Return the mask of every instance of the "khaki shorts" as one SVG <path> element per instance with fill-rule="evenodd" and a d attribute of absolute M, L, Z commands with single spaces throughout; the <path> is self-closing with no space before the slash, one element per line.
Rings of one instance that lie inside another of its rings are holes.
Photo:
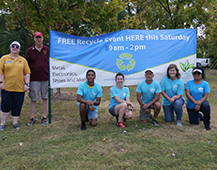
<path fill-rule="evenodd" d="M 30 87 L 31 89 L 29 93 L 29 96 L 32 101 L 36 101 L 40 98 L 39 93 L 41 93 L 42 100 L 43 99 L 48 99 L 48 81 L 31 81 L 30 83 Z"/>
<path fill-rule="evenodd" d="M 139 110 L 140 116 L 139 114 L 140 120 L 149 120 L 151 116 L 151 112 L 147 114 L 148 113 L 144 113 L 146 112 L 140 107 L 140 112 Z M 148 109 L 154 109 L 152 104 Z"/>

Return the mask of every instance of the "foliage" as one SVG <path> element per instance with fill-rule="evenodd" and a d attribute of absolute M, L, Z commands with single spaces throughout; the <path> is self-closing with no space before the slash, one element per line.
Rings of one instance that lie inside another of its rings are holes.
<path fill-rule="evenodd" d="M 33 44 L 33 42 L 29 35 L 28 31 L 26 30 L 18 24 L 18 25 L 15 29 L 11 30 L 8 30 L 6 27 L 5 16 L 9 15 L 5 13 L 1 13 L 3 14 L 0 14 L 0 35 L 1 39 L 0 44 L 0 57 L 6 54 L 9 54 L 10 52 L 10 50 L 9 45 L 14 41 L 19 41 L 20 45 L 21 43 L 21 48 L 20 55 L 23 56 L 25 55 L 26 50 L 29 46 Z"/>
<path fill-rule="evenodd" d="M 205 55 L 212 58 L 216 58 L 216 52 L 215 48 L 217 43 L 216 15 L 216 0 L 166 0 L 132 0 L 130 1 L 124 0 L 50 0 L 3 0 L 0 5 L 10 14 L 6 16 L 6 24 L 7 30 L 14 29 L 19 26 L 28 31 L 31 35 L 36 31 L 41 31 L 44 35 L 47 41 L 49 38 L 49 27 L 53 30 L 80 36 L 90 36 L 99 35 L 123 29 L 168 29 L 191 28 L 199 28 L 203 30 L 203 34 L 198 35 L 198 45 L 197 52 L 199 57 L 203 57 Z"/>

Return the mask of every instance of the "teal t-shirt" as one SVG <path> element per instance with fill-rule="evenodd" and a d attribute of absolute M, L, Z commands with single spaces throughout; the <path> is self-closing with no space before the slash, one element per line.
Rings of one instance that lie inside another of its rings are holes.
<path fill-rule="evenodd" d="M 140 82 L 137 87 L 136 92 L 141 93 L 141 99 L 143 103 L 147 104 L 151 102 L 156 96 L 156 93 L 161 93 L 161 88 L 159 82 L 155 80 L 153 80 L 151 84 L 147 84 L 145 81 L 145 80 L 141 82 Z"/>
<path fill-rule="evenodd" d="M 197 101 L 201 99 L 202 97 L 203 99 L 204 93 L 210 93 L 210 88 L 208 82 L 204 81 L 203 81 L 199 84 L 198 85 L 194 83 L 194 80 L 191 80 L 187 82 L 186 85 L 185 89 L 189 89 L 190 95 Z M 186 107 L 190 109 L 194 109 L 196 105 L 191 101 L 187 98 L 187 100 Z"/>
<path fill-rule="evenodd" d="M 88 87 L 87 82 L 88 81 L 81 83 L 78 88 L 77 93 L 77 94 L 81 95 L 83 99 L 87 100 L 96 101 L 97 96 L 98 97 L 102 97 L 102 90 L 101 86 L 96 83 L 95 82 L 93 88 Z M 98 108 L 98 106 L 94 105 L 97 110 Z"/>
<path fill-rule="evenodd" d="M 119 104 L 114 98 L 116 96 L 117 96 L 122 100 L 126 100 L 126 97 L 130 97 L 130 93 L 129 88 L 124 86 L 122 89 L 120 89 L 115 86 L 114 86 L 110 88 L 110 94 L 111 98 L 108 110 L 113 106 L 115 106 Z"/>
<path fill-rule="evenodd" d="M 183 80 L 179 78 L 180 79 L 173 80 L 169 78 L 166 76 L 164 77 L 163 78 L 161 82 L 161 90 L 163 91 L 171 98 L 176 95 L 181 95 L 184 101 L 186 99 L 183 97 L 184 91 L 184 85 Z M 171 102 L 164 97 L 163 96 L 163 101 L 162 105 L 164 106 L 168 106 L 171 105 Z"/>

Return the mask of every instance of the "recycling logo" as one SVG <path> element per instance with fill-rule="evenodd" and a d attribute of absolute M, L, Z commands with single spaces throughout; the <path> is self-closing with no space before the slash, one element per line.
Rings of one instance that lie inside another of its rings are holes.
<path fill-rule="evenodd" d="M 131 54 L 129 53 L 122 53 L 122 55 L 121 53 L 119 57 L 122 59 L 117 59 L 116 65 L 117 65 L 120 70 L 125 70 L 127 69 L 129 71 L 133 69 L 136 63 L 134 59 L 133 59 Z M 126 65 L 121 65 L 124 63 L 123 60 L 129 60 L 129 62 L 126 67 Z"/>

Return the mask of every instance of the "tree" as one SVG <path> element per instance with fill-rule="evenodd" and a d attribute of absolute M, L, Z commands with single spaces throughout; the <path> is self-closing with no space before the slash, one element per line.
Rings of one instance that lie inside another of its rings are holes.
<path fill-rule="evenodd" d="M 216 0 L 134 0 L 129 1 L 125 0 L 48 0 L 3 0 L 2 3 L 10 14 L 11 15 L 6 16 L 7 24 L 7 29 L 14 29 L 19 25 L 32 34 L 36 31 L 40 31 L 44 33 L 45 39 L 49 39 L 49 27 L 51 26 L 52 30 L 82 36 L 90 36 L 103 34 L 123 29 L 123 28 L 130 29 L 167 29 L 190 28 L 205 28 L 204 37 L 198 35 L 198 55 L 202 56 L 205 50 L 208 56 L 216 56 L 215 48 L 216 42 Z"/>

